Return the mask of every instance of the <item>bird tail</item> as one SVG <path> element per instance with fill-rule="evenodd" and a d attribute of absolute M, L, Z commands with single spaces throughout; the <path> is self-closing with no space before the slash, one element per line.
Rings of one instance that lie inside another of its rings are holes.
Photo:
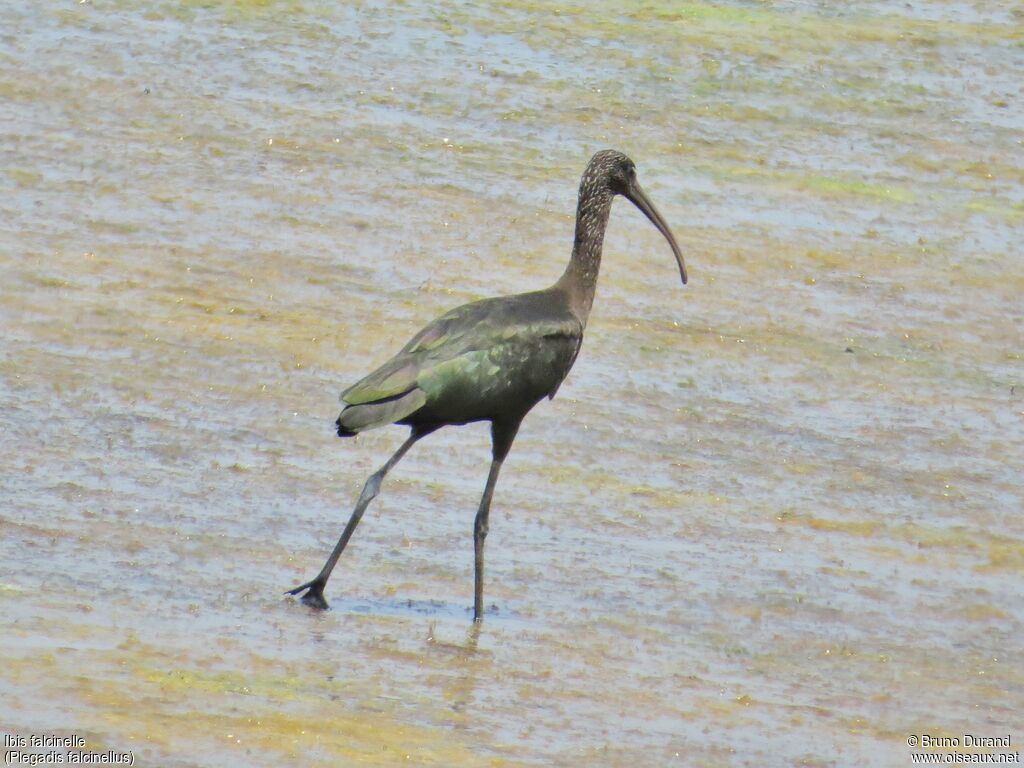
<path fill-rule="evenodd" d="M 343 424 L 342 415 L 340 415 L 336 421 L 337 433 L 340 437 L 353 437 L 357 435 L 357 431 L 350 429 Z"/>
<path fill-rule="evenodd" d="M 343 409 L 336 422 L 338 435 L 342 437 L 349 437 L 366 430 L 394 423 L 413 413 L 426 403 L 426 394 L 418 388 L 413 389 L 396 396 L 366 403 L 349 404 Z"/>

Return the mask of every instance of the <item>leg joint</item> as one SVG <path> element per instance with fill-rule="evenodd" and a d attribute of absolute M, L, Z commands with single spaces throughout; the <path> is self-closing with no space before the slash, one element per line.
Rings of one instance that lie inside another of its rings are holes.
<path fill-rule="evenodd" d="M 380 490 L 381 484 L 385 474 L 385 470 L 381 469 L 374 473 L 368 478 L 361 495 L 361 501 L 368 502 L 377 496 Z"/>
<path fill-rule="evenodd" d="M 481 540 L 487 536 L 489 528 L 488 516 L 489 516 L 487 507 L 480 509 L 475 517 L 474 526 L 474 535 L 476 539 Z"/>

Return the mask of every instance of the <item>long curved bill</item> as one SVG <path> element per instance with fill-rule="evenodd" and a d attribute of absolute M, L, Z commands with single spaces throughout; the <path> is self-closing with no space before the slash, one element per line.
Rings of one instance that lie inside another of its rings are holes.
<path fill-rule="evenodd" d="M 687 283 L 687 274 L 683 257 L 674 237 L 665 221 L 639 185 L 634 182 L 624 194 L 657 228 L 668 241 L 672 249 L 678 264 L 683 285 Z"/>

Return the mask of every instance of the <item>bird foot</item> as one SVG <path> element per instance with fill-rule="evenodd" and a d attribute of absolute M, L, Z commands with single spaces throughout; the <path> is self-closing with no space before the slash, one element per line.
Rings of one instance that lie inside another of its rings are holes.
<path fill-rule="evenodd" d="M 285 594 L 296 596 L 305 591 L 300 600 L 306 605 L 317 610 L 327 610 L 329 606 L 323 595 L 323 590 L 326 583 L 318 579 L 314 580 L 286 592 Z"/>

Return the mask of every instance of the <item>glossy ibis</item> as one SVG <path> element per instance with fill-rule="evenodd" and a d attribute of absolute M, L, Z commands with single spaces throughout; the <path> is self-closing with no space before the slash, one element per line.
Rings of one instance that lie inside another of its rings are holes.
<path fill-rule="evenodd" d="M 606 149 L 593 155 L 580 182 L 573 252 L 565 272 L 553 286 L 545 290 L 477 301 L 455 308 L 427 325 L 392 359 L 342 393 L 344 408 L 336 421 L 339 436 L 353 436 L 362 431 L 395 423 L 410 426 L 411 434 L 385 464 L 368 479 L 343 533 L 316 579 L 289 591 L 314 608 L 328 608 L 323 592 L 334 566 L 371 500 L 378 494 L 382 480 L 417 441 L 443 426 L 490 420 L 493 458 L 474 526 L 475 562 L 474 622 L 483 617 L 484 542 L 487 534 L 489 508 L 499 472 L 525 415 L 544 397 L 553 398 L 577 357 L 595 294 L 605 231 L 614 197 L 621 194 L 637 206 L 668 240 L 678 263 L 683 284 L 687 279 L 683 257 L 669 228 L 637 182 L 634 162 L 620 152 Z"/>

